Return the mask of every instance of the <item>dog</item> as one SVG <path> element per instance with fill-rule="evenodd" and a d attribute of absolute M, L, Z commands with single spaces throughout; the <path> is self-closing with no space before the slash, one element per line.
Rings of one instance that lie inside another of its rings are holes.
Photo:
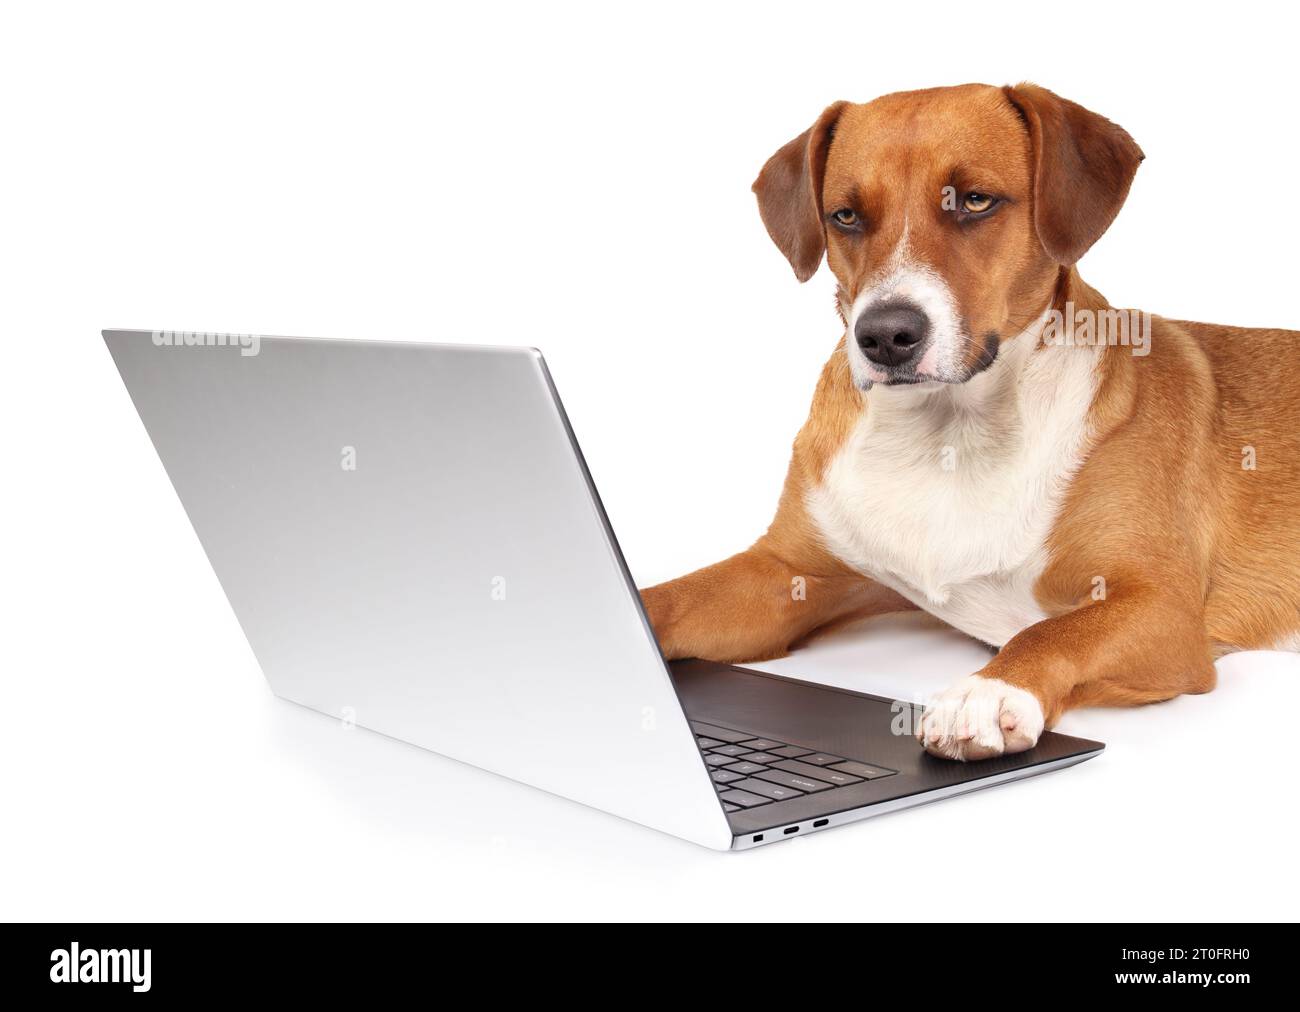
<path fill-rule="evenodd" d="M 733 663 L 776 658 L 828 629 L 882 613 L 919 607 L 997 650 L 990 662 L 933 699 L 914 732 L 928 753 L 959 761 L 1027 750 L 1071 707 L 1151 703 L 1214 688 L 1217 656 L 1251 648 L 1300 650 L 1300 333 L 1176 321 L 1114 308 L 1079 275 L 1076 264 L 1116 219 L 1144 154 L 1124 128 L 1035 84 L 1001 87 L 969 85 L 887 95 L 866 104 L 835 103 L 765 163 L 753 187 L 765 229 L 803 282 L 826 260 L 836 279 L 843 336 L 820 375 L 770 528 L 748 551 L 641 593 L 664 654 Z"/>

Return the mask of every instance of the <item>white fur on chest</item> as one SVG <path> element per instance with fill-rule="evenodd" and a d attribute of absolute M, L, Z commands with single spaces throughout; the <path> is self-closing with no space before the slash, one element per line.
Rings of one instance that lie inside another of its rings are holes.
<path fill-rule="evenodd" d="M 1088 442 L 1087 416 L 1097 385 L 1096 355 L 1086 348 L 1034 347 L 1036 331 L 1006 342 L 992 368 L 961 385 L 927 385 L 928 389 L 872 388 L 862 417 L 807 498 L 807 506 L 829 549 L 844 562 L 895 590 L 967 634 L 999 647 L 1022 629 L 1045 617 L 1032 591 L 1047 562 L 1045 546 L 1070 480 L 1084 459 Z"/>

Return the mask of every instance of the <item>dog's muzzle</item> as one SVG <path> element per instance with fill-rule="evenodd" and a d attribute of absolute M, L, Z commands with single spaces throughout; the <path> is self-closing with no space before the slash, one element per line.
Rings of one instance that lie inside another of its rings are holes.
<path fill-rule="evenodd" d="M 909 301 L 890 300 L 870 307 L 857 320 L 854 327 L 855 340 L 867 360 L 886 370 L 893 370 L 908 363 L 920 354 L 930 333 L 930 320 L 921 309 Z"/>

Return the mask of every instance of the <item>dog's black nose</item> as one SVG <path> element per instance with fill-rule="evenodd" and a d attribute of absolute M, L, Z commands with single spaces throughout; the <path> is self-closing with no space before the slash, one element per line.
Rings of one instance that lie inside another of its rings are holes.
<path fill-rule="evenodd" d="M 879 305 L 866 310 L 855 323 L 855 339 L 866 357 L 874 363 L 884 366 L 897 366 L 911 359 L 928 335 L 929 321 L 926 315 L 912 304 L 895 302 Z"/>

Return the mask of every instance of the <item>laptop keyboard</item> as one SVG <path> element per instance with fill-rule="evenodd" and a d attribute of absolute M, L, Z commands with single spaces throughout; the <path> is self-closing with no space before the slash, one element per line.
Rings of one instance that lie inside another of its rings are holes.
<path fill-rule="evenodd" d="M 697 721 L 690 721 L 726 812 L 733 812 L 894 775 L 897 771 L 774 740 L 746 732 Z"/>

